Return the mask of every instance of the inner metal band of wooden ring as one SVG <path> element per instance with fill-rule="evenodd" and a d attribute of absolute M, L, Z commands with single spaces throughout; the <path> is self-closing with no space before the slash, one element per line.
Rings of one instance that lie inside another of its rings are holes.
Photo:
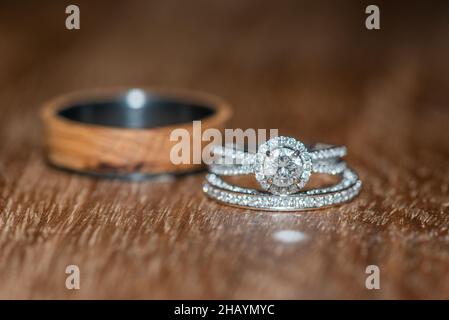
<path fill-rule="evenodd" d="M 166 174 L 184 174 L 201 170 L 202 164 L 174 164 L 170 159 L 170 151 L 180 141 L 170 141 L 170 136 L 174 129 L 185 129 L 190 135 L 191 143 L 193 135 L 193 121 L 201 120 L 201 135 L 204 130 L 211 128 L 223 130 L 227 121 L 231 115 L 231 107 L 220 98 L 207 94 L 182 90 L 137 88 L 98 89 L 67 94 L 53 99 L 43 106 L 41 114 L 44 126 L 44 142 L 48 161 L 55 167 L 102 177 L 114 177 L 138 179 Z M 192 154 L 194 148 L 190 148 L 190 159 L 193 159 Z M 203 148 L 208 142 L 201 142 Z"/>

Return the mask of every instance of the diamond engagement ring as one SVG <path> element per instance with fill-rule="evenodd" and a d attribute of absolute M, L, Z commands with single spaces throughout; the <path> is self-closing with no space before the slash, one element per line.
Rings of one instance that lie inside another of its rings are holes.
<path fill-rule="evenodd" d="M 259 146 L 258 150 L 255 154 L 237 149 L 233 146 L 217 146 L 212 149 L 215 156 L 213 163 L 209 165 L 209 173 L 206 177 L 203 186 L 204 193 L 213 199 L 229 205 L 253 209 L 277 211 L 296 211 L 322 208 L 343 203 L 351 200 L 359 194 L 362 184 L 357 175 L 341 158 L 346 155 L 346 147 L 321 144 L 317 144 L 307 148 L 303 143 L 293 138 L 280 136 L 273 138 Z M 330 186 L 306 190 L 302 190 L 309 180 L 312 173 L 323 173 L 338 176 L 339 181 Z M 263 190 L 248 188 L 235 185 L 224 180 L 221 176 L 231 176 L 253 174 Z"/>
<path fill-rule="evenodd" d="M 251 153 L 236 149 L 234 146 L 227 147 L 217 146 L 213 148 L 213 153 L 218 157 L 209 167 L 210 172 L 215 174 L 224 176 L 233 175 L 254 174 L 261 187 L 270 193 L 277 195 L 286 195 L 295 193 L 299 191 L 306 185 L 309 180 L 311 173 L 323 173 L 335 175 L 342 173 L 347 168 L 346 163 L 340 159 L 346 155 L 346 147 L 342 146 L 335 146 L 323 144 L 317 144 L 308 148 L 301 142 L 291 137 L 279 136 L 271 139 L 259 146 L 257 153 Z"/>

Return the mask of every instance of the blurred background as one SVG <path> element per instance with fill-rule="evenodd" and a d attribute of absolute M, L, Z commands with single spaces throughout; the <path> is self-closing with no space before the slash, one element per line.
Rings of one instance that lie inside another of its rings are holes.
<path fill-rule="evenodd" d="M 449 156 L 449 3 L 445 1 L 270 1 L 266 0 L 214 1 L 1 1 L 0 6 L 0 246 L 0 297 L 43 298 L 424 298 L 449 298 L 448 264 Z M 318 213 L 273 215 L 227 208 L 206 200 L 200 191 L 201 177 L 192 177 L 180 182 L 130 184 L 95 180 L 61 173 L 47 167 L 43 160 L 38 108 L 50 97 L 74 90 L 113 86 L 161 86 L 199 90 L 224 97 L 236 111 L 229 127 L 279 129 L 279 134 L 296 136 L 307 142 L 322 141 L 348 145 L 348 161 L 360 172 L 365 188 L 359 199 L 350 205 Z M 280 245 L 265 239 L 277 229 L 299 229 L 311 240 L 300 247 Z M 64 266 L 75 261 L 84 272 L 84 290 L 74 293 L 63 288 Z M 365 265 L 378 263 L 383 273 L 382 291 L 376 292 L 364 288 Z M 65 7 L 73 3 L 80 7 L 81 30 L 65 29 Z M 380 30 L 365 29 L 366 7 L 372 3 L 380 7 Z"/>
<path fill-rule="evenodd" d="M 237 110 L 234 125 L 238 127 L 273 127 L 297 134 L 297 124 L 292 122 L 285 124 L 285 120 L 292 110 L 302 119 L 300 133 L 308 135 L 318 121 L 323 124 L 321 133 L 326 136 L 333 127 L 351 123 L 370 93 L 380 85 L 386 72 L 400 69 L 404 72 L 419 72 L 420 90 L 416 92 L 438 104 L 447 92 L 448 6 L 446 1 L 376 1 L 381 11 L 381 30 L 366 30 L 365 25 L 367 1 L 242 1 L 238 3 L 226 1 L 129 1 L 125 3 L 97 1 L 76 1 L 81 11 L 81 29 L 69 31 L 65 27 L 65 8 L 71 1 L 3 1 L 0 9 L 1 33 L 1 63 L 3 90 L 17 97 L 16 87 L 23 98 L 31 87 L 41 96 L 32 95 L 36 102 L 73 89 L 115 85 L 158 85 L 197 89 L 214 93 L 228 99 Z M 313 131 L 313 139 L 319 139 Z"/>

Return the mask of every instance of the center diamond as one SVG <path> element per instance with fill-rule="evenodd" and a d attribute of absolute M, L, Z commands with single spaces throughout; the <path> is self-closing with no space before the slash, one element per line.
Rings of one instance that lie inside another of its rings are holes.
<path fill-rule="evenodd" d="M 279 148 L 267 153 L 264 162 L 264 172 L 270 181 L 271 180 L 273 185 L 280 187 L 287 187 L 298 182 L 299 182 L 302 172 L 302 164 L 301 160 L 294 150 L 286 148 Z"/>
<path fill-rule="evenodd" d="M 310 176 L 311 162 L 309 155 L 304 145 L 300 142 L 292 138 L 284 137 L 276 137 L 261 145 L 256 156 L 256 163 L 255 168 L 256 178 L 264 189 L 274 194 L 283 195 L 291 194 L 299 191 L 305 184 Z"/>

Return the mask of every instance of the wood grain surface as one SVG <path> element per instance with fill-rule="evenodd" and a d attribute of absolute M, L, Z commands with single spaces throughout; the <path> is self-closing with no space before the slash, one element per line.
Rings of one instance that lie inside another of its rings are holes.
<path fill-rule="evenodd" d="M 367 31 L 364 24 L 366 2 L 334 1 L 76 1 L 81 10 L 81 30 L 65 30 L 65 1 L 1 1 L 0 12 L 0 298 L 210 298 L 308 298 L 449 298 L 449 6 L 441 1 L 403 1 L 377 2 L 381 9 L 381 31 Z M 62 93 L 95 87 L 137 85 L 175 87 L 204 91 L 223 97 L 236 108 L 230 126 L 242 128 L 279 128 L 282 135 L 293 135 L 307 142 L 322 141 L 348 145 L 348 161 L 360 174 L 364 184 L 362 194 L 350 204 L 326 210 L 297 213 L 258 212 L 224 206 L 207 199 L 201 192 L 202 173 L 180 179 L 163 179 L 139 182 L 100 180 L 59 171 L 45 165 L 39 109 L 43 102 Z M 373 263 L 381 269 L 381 290 L 365 289 L 365 268 Z M 81 273 L 81 290 L 67 290 L 65 268 L 72 263 L 79 266 Z M 273 236 L 280 230 L 301 231 L 302 241 L 286 243 Z"/>

